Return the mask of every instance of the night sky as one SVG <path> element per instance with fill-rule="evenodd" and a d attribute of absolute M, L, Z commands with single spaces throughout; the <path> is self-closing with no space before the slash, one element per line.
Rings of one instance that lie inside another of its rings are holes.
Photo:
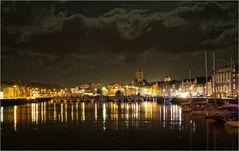
<path fill-rule="evenodd" d="M 130 83 L 135 76 L 135 71 L 139 68 L 143 68 L 145 77 L 149 81 L 160 81 L 163 76 L 170 75 L 174 79 L 179 80 L 183 78 L 188 78 L 188 72 L 191 67 L 192 72 L 192 76 L 205 76 L 204 61 L 204 50 L 208 50 L 209 72 L 211 72 L 212 56 L 212 51 L 214 51 L 216 56 L 217 65 L 230 64 L 230 57 L 234 60 L 238 60 L 238 2 L 133 2 L 1 2 L 1 76 L 2 80 L 14 80 L 37 81 L 49 83 L 56 83 L 63 82 L 67 83 L 88 82 L 92 81 L 97 82 L 102 81 L 106 83 L 115 82 Z"/>

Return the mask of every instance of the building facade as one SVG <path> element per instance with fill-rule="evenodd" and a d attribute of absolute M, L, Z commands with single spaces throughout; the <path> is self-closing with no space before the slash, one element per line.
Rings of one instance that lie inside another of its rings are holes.
<path fill-rule="evenodd" d="M 216 69 L 215 73 L 216 74 L 212 77 L 215 78 L 215 84 L 214 82 L 215 89 L 215 93 L 218 98 L 222 98 L 229 97 L 229 96 L 236 97 L 238 89 L 238 80 L 237 76 L 238 72 L 238 64 L 236 65 L 231 64 L 233 65 L 229 66 L 228 66 Z"/>

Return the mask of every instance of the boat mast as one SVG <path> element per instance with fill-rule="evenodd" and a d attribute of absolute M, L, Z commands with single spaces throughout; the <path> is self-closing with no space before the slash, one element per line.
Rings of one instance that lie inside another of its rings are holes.
<path fill-rule="evenodd" d="M 217 97 L 216 92 L 216 82 L 215 77 L 216 79 L 215 72 L 215 55 L 213 51 L 213 81 L 214 85 L 213 83 L 214 95 L 214 102 L 216 105 L 216 95 Z"/>
<path fill-rule="evenodd" d="M 189 95 L 191 100 L 191 69 L 189 69 L 189 90 L 190 94 Z"/>
<path fill-rule="evenodd" d="M 205 50 L 205 66 L 206 80 L 206 94 L 205 92 L 206 96 L 206 100 L 208 104 L 208 80 L 207 76 L 208 78 L 207 71 L 207 53 Z"/>

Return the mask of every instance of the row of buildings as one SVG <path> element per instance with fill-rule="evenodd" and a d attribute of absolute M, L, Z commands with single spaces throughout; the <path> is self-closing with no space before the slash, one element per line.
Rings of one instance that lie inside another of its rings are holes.
<path fill-rule="evenodd" d="M 85 95 L 103 95 L 114 96 L 119 91 L 121 95 L 125 95 L 127 96 L 132 95 L 153 96 L 176 97 L 205 97 L 207 94 L 209 97 L 226 98 L 230 97 L 233 98 L 238 97 L 239 90 L 238 87 L 239 76 L 238 75 L 238 64 L 232 64 L 232 65 L 219 68 L 214 71 L 216 72 L 207 79 L 204 77 L 198 77 L 191 79 L 184 79 L 180 81 L 174 80 L 169 76 L 164 77 L 161 81 L 153 82 L 149 82 L 144 78 L 144 74 L 142 69 L 138 69 L 135 74 L 135 78 L 133 79 L 131 84 L 126 84 L 114 83 L 103 86 L 99 83 L 95 84 L 88 84 L 80 85 L 75 88 L 71 88 L 72 95 L 82 96 Z"/>
<path fill-rule="evenodd" d="M 28 83 L 24 83 L 20 81 L 11 81 L 9 82 L 1 82 L 0 93 L 0 98 L 35 98 L 48 97 L 52 97 L 56 96 L 65 95 L 65 94 L 69 95 L 69 92 L 65 90 L 68 90 L 66 89 L 54 88 L 50 88 L 46 86 L 38 85 L 36 86 L 35 84 L 34 86 Z"/>
<path fill-rule="evenodd" d="M 238 85 L 239 78 L 238 71 L 238 65 L 232 64 L 228 66 L 216 69 L 212 76 L 208 78 L 207 83 L 205 77 L 198 77 L 191 79 L 184 79 L 180 81 L 173 80 L 172 77 L 168 76 L 164 77 L 161 81 L 153 82 L 149 82 L 144 78 L 144 74 L 142 69 L 138 69 L 136 72 L 135 77 L 130 84 L 111 83 L 107 85 L 103 85 L 100 83 L 96 83 L 80 84 L 73 88 L 57 88 L 35 87 L 17 82 L 2 83 L 1 85 L 0 98 L 14 98 L 43 97 L 66 96 L 82 96 L 86 95 L 93 96 L 99 95 L 112 96 L 119 95 L 130 96 L 134 95 L 151 96 L 178 97 L 205 97 L 205 95 L 212 97 L 222 98 L 233 97 L 233 98 L 238 97 L 239 92 Z M 206 92 L 208 87 L 208 93 Z"/>

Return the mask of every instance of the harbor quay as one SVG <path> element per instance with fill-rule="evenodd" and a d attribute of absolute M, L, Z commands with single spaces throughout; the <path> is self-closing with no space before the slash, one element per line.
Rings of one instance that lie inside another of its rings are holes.
<path fill-rule="evenodd" d="M 187 102 L 190 99 L 193 101 L 191 102 L 196 102 L 205 101 L 205 98 L 187 98 L 172 97 L 154 96 L 88 96 L 76 97 L 69 96 L 71 97 L 52 97 L 32 98 L 18 98 L 4 99 L 0 99 L 0 102 L 1 106 L 11 106 L 25 104 L 30 103 L 45 102 L 49 101 L 58 102 L 135 102 L 154 101 L 160 103 L 166 102 L 168 103 L 172 103 L 179 104 Z M 237 104 L 238 103 L 238 99 L 219 99 L 209 98 L 208 100 L 210 104 L 211 103 L 223 104 L 224 101 L 229 102 Z"/>

